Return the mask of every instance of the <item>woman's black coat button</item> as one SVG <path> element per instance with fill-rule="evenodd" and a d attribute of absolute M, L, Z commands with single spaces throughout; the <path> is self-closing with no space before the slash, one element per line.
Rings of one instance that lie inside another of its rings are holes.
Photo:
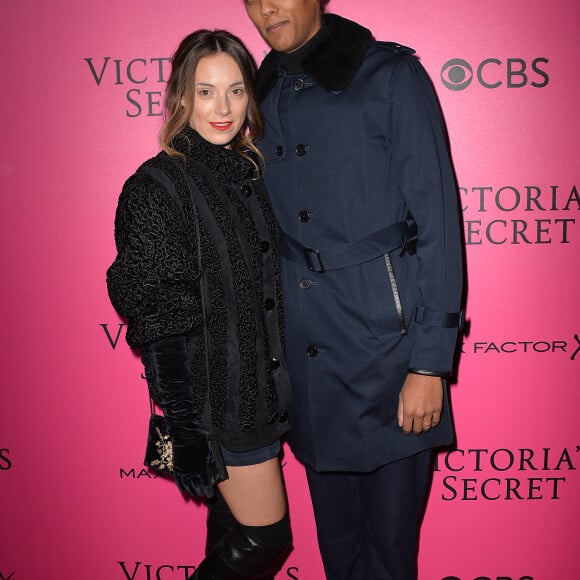
<path fill-rule="evenodd" d="M 270 247 L 270 243 L 267 241 L 264 240 L 260 242 L 260 250 L 262 253 L 266 253 L 269 251 Z"/>
<path fill-rule="evenodd" d="M 271 368 L 274 370 L 278 369 L 280 366 L 280 362 L 278 358 L 273 357 L 270 362 Z"/>
<path fill-rule="evenodd" d="M 283 423 L 287 421 L 288 419 L 288 412 L 284 411 L 285 412 L 280 413 L 279 420 L 280 423 Z"/>
<path fill-rule="evenodd" d="M 306 353 L 307 351 L 307 356 L 312 358 L 317 356 L 318 354 L 318 348 L 314 345 L 309 345 L 307 348 Z"/>
<path fill-rule="evenodd" d="M 269 298 L 264 301 L 264 308 L 269 311 L 273 309 L 275 306 L 275 301 L 271 298 Z"/>
<path fill-rule="evenodd" d="M 304 156 L 306 152 L 306 148 L 304 144 L 298 144 L 295 149 L 296 154 L 299 156 Z"/>
<path fill-rule="evenodd" d="M 249 197 L 252 195 L 253 191 L 252 187 L 250 185 L 246 184 L 243 184 L 241 188 L 241 192 L 245 197 Z"/>

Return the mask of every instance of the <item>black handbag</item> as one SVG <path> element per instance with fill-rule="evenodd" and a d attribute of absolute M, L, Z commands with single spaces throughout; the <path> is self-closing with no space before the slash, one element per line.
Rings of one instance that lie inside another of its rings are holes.
<path fill-rule="evenodd" d="M 166 476 L 170 476 L 173 471 L 173 449 L 172 442 L 167 430 L 165 419 L 162 415 L 156 414 L 152 398 L 150 404 L 151 413 L 149 419 L 148 435 L 144 461 L 144 465 L 149 468 L 154 470 L 160 474 Z"/>

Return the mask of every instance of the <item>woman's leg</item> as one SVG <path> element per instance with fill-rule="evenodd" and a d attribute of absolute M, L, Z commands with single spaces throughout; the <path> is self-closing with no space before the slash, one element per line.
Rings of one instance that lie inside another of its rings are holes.
<path fill-rule="evenodd" d="M 235 519 L 234 523 L 198 568 L 192 578 L 202 580 L 234 580 L 248 578 L 272 578 L 282 565 L 291 548 L 291 532 L 287 512 L 286 497 L 279 459 L 274 458 L 262 463 L 246 466 L 227 466 L 229 479 L 218 484 L 219 491 L 228 505 Z"/>
<path fill-rule="evenodd" d="M 227 466 L 229 479 L 219 483 L 218 487 L 236 520 L 241 524 L 247 526 L 266 526 L 280 521 L 286 513 L 286 497 L 279 459 L 276 457 L 257 465 L 239 466 Z"/>

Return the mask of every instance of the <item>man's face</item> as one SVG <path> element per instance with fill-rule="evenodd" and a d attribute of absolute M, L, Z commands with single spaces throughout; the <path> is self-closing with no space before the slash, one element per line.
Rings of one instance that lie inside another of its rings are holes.
<path fill-rule="evenodd" d="M 275 50 L 281 52 L 293 52 L 305 44 L 308 40 L 314 36 L 321 26 L 321 13 L 319 0 L 245 0 L 246 11 L 264 40 Z"/>

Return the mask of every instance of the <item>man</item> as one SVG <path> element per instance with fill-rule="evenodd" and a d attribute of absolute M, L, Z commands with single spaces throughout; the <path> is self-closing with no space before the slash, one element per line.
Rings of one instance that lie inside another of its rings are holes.
<path fill-rule="evenodd" d="M 294 453 L 305 465 L 315 513 L 319 543 L 327 578 L 334 580 L 410 580 L 416 578 L 418 533 L 431 473 L 432 448 L 452 442 L 453 434 L 444 378 L 451 373 L 458 329 L 461 325 L 462 250 L 455 182 L 447 148 L 446 135 L 434 91 L 413 50 L 399 45 L 374 41 L 367 29 L 337 16 L 323 13 L 319 0 L 245 0 L 248 15 L 272 50 L 261 65 L 257 88 L 267 128 L 259 145 L 266 161 L 265 176 L 282 231 L 281 246 L 286 322 L 286 350 L 293 390 L 290 443 Z"/>

